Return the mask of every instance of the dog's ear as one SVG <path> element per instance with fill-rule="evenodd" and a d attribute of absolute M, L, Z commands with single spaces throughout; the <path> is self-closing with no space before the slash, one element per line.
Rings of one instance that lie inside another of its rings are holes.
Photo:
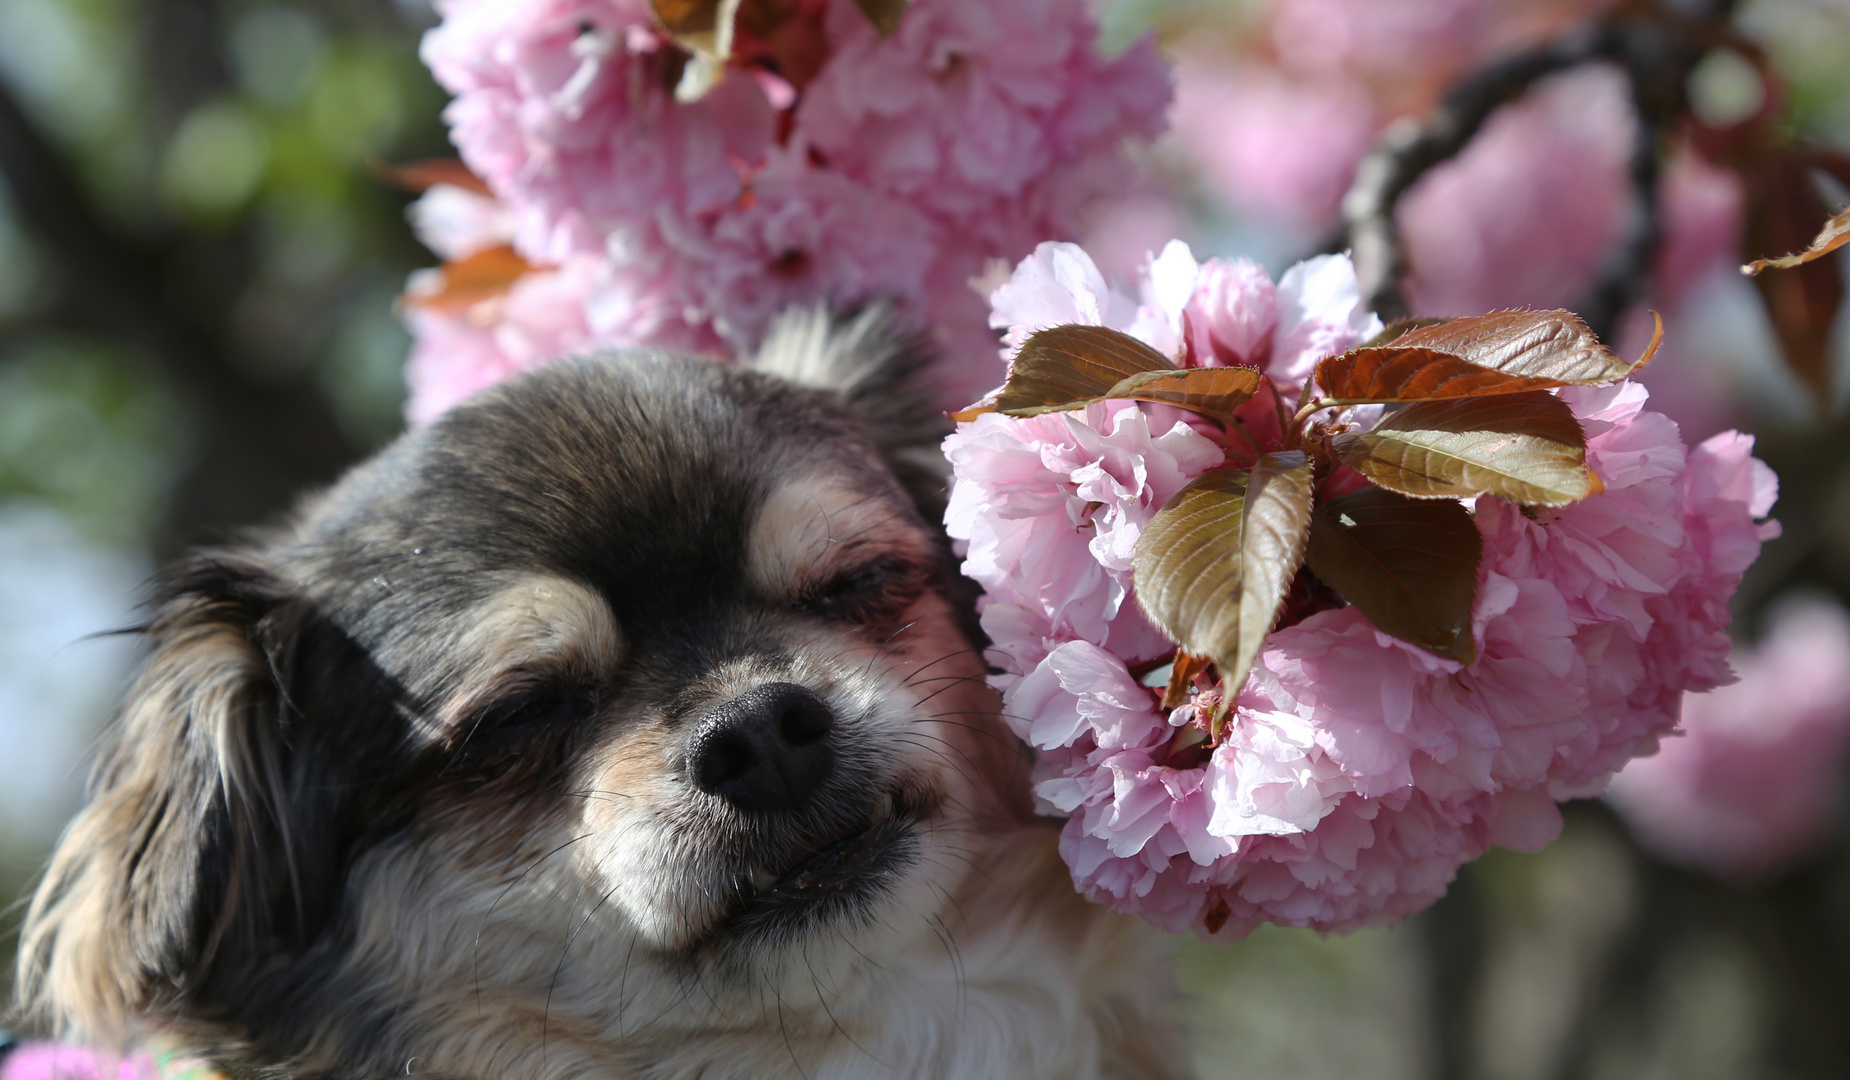
<path fill-rule="evenodd" d="M 936 403 L 928 372 L 935 358 L 928 336 L 910 327 L 887 305 L 873 304 L 844 314 L 823 308 L 790 308 L 773 323 L 749 366 L 807 388 L 832 394 L 862 425 L 888 465 L 914 499 L 926 521 L 942 522 L 950 470 L 939 446 L 952 427 Z"/>
<path fill-rule="evenodd" d="M 63 834 L 28 914 L 20 946 L 18 994 L 25 1011 L 92 1039 L 118 1041 L 138 1013 L 169 1014 L 182 1004 L 194 1015 L 234 1009 L 227 1002 L 262 976 L 262 967 L 301 948 L 313 928 L 315 875 L 333 870 L 309 851 L 318 845 L 295 823 L 313 820 L 316 778 L 305 773 L 303 756 L 288 744 L 286 694 L 279 688 L 277 656 L 289 648 L 286 592 L 268 566 L 247 551 L 197 555 L 164 577 L 145 627 L 152 650 L 102 743 L 87 804 Z"/>

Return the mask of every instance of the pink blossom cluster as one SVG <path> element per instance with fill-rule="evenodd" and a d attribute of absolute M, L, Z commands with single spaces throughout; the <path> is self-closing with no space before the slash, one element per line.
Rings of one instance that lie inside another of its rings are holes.
<path fill-rule="evenodd" d="M 1605 491 L 1558 510 L 1529 510 L 1486 496 L 1474 504 L 1485 547 L 1473 623 L 1479 658 L 1468 667 L 1379 632 L 1351 606 L 1301 613 L 1271 635 L 1242 689 L 1225 739 L 1204 754 L 1190 704 L 1165 715 L 1158 702 L 1174 647 L 1136 607 L 1129 559 L 1143 526 L 1180 487 L 1228 456 L 1213 426 L 1164 406 L 1109 401 L 1076 411 L 1018 419 L 991 412 L 959 425 L 944 447 L 956 473 L 946 525 L 967 550 L 964 571 L 987 591 L 982 617 L 1011 725 L 1040 754 L 1034 778 L 1044 812 L 1068 816 L 1060 847 L 1080 889 L 1095 900 L 1169 928 L 1235 938 L 1268 921 L 1329 931 L 1392 922 L 1433 902 L 1462 864 L 1497 844 L 1532 850 L 1559 832 L 1556 800 L 1600 793 L 1611 775 L 1675 727 L 1683 693 L 1728 682 L 1728 597 L 1768 536 L 1776 480 L 1751 454 L 1752 439 L 1729 431 L 1689 449 L 1670 420 L 1647 410 L 1641 385 L 1560 390 L 1588 435 L 1588 460 Z M 1197 260 L 1178 242 L 1148 263 L 1135 296 L 1108 289 L 1084 249 L 1048 242 L 992 294 L 993 321 L 1014 345 L 1042 326 L 1073 321 L 1121 328 L 1182 363 L 1257 366 L 1287 401 L 1299 397 L 1316 361 L 1377 333 L 1346 256 L 1324 256 L 1292 267 L 1276 283 L 1248 261 Z"/>
<path fill-rule="evenodd" d="M 1147 40 L 1109 59 L 1095 49 L 1096 26 L 1083 0 L 914 0 L 892 34 L 883 38 L 854 0 L 806 0 L 790 6 L 790 79 L 772 63 L 741 59 L 703 98 L 683 103 L 673 93 L 686 58 L 652 22 L 648 0 L 438 0 L 443 22 L 426 36 L 421 54 L 441 84 L 457 96 L 444 114 L 464 161 L 494 193 L 480 214 L 457 213 L 453 191 L 416 215 L 439 251 L 490 240 L 510 243 L 546 280 L 483 310 L 425 312 L 410 319 L 419 342 L 411 371 L 412 417 L 422 420 L 506 372 L 590 346 L 663 345 L 718 354 L 750 348 L 776 312 L 791 304 L 894 299 L 938 335 L 947 352 L 945 401 L 961 403 L 999 377 L 981 298 L 968 285 L 991 258 L 1018 259 L 1040 238 L 1074 236 L 1090 206 L 1127 182 L 1123 143 L 1156 135 L 1170 96 L 1167 68 Z M 821 63 L 799 77 L 794 68 L 819 51 Z"/>
<path fill-rule="evenodd" d="M 1844 805 L 1845 768 L 1850 764 L 1850 615 L 1832 601 L 1810 598 L 1785 601 L 1770 613 L 1771 631 L 1757 647 L 1737 648 L 1733 659 L 1740 681 L 1706 693 L 1684 697 L 1681 737 L 1665 741 L 1657 754 L 1632 763 L 1616 778 L 1608 795 L 1643 842 L 1667 859 L 1734 881 L 1762 880 L 1814 853 L 1836 831 Z"/>
<path fill-rule="evenodd" d="M 145 1051 L 123 1057 L 85 1048 L 47 1043 L 34 1043 L 21 1046 L 0 1058 L 0 1080 L 161 1080 L 162 1074 L 153 1056 Z"/>

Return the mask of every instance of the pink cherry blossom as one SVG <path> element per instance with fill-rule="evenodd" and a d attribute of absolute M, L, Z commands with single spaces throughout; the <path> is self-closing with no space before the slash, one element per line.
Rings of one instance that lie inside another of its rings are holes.
<path fill-rule="evenodd" d="M 1281 218 L 1304 233 L 1326 228 L 1335 220 L 1341 198 L 1353 180 L 1356 168 L 1378 132 L 1376 109 L 1365 88 L 1338 77 L 1300 78 L 1255 65 L 1230 63 L 1223 57 L 1185 52 L 1178 58 L 1173 151 L 1199 169 L 1211 191 L 1258 219 Z"/>
<path fill-rule="evenodd" d="M 1665 739 L 1657 754 L 1631 763 L 1616 777 L 1609 795 L 1643 842 L 1666 858 L 1734 881 L 1763 879 L 1814 852 L 1836 827 L 1844 793 L 1844 771 L 1850 748 L 1850 617 L 1839 605 L 1818 598 L 1787 600 L 1770 614 L 1771 631 L 1759 646 L 1736 648 L 1733 659 L 1740 681 L 1708 692 L 1683 695 L 1681 737 Z"/>
<path fill-rule="evenodd" d="M 556 263 L 576 253 L 603 253 L 609 233 L 639 226 L 662 214 L 699 214 L 738 200 L 744 188 L 743 168 L 762 162 L 774 136 L 775 115 L 758 82 L 741 73 L 729 75 L 701 102 L 681 104 L 672 97 L 678 61 L 667 39 L 652 29 L 648 0 L 443 0 L 437 7 L 444 21 L 426 36 L 420 55 L 441 84 L 457 96 L 444 114 L 463 159 L 515 213 L 519 249 L 532 260 Z"/>
<path fill-rule="evenodd" d="M 1089 254 L 1075 243 L 1041 243 L 991 295 L 990 325 L 1002 331 L 1006 357 L 1037 329 L 1067 323 L 1110 326 L 1136 336 L 1174 360 L 1201 366 L 1245 365 L 1262 369 L 1281 390 L 1296 395 L 1318 359 L 1341 352 L 1380 332 L 1382 322 L 1363 307 L 1353 265 L 1346 256 L 1319 256 L 1293 266 L 1274 284 L 1259 266 L 1247 259 L 1197 261 L 1186 244 L 1176 239 L 1145 261 L 1135 297 L 1109 287 Z"/>
<path fill-rule="evenodd" d="M 426 279 L 414 276 L 405 313 L 415 339 L 405 372 L 410 393 L 405 412 L 412 427 L 428 423 L 453 405 L 510 376 L 544 363 L 605 348 L 663 344 L 690 352 L 710 351 L 717 346 L 678 321 L 646 275 L 624 272 L 597 258 L 580 256 L 557 268 L 536 270 L 523 275 L 504 294 L 457 309 L 432 306 L 418 302 Z"/>
<path fill-rule="evenodd" d="M 1380 632 L 1353 606 L 1315 611 L 1271 633 L 1236 703 L 1225 738 L 1210 750 L 1188 704 L 1166 716 L 1157 706 L 1172 647 L 1136 609 L 1129 560 L 1137 537 L 1170 492 L 1228 458 L 1228 448 L 1165 407 L 1117 401 L 1023 419 L 988 413 L 962 424 L 945 445 L 956 475 L 946 526 L 967 545 L 965 572 L 985 586 L 983 617 L 1011 725 L 1039 754 L 1033 778 L 1043 811 L 1066 817 L 1061 851 L 1087 896 L 1165 927 L 1235 937 L 1266 921 L 1331 930 L 1392 922 L 1436 900 L 1461 864 L 1497 844 L 1533 850 L 1559 833 L 1556 799 L 1598 794 L 1616 770 L 1674 728 L 1681 695 L 1725 683 L 1728 597 L 1767 537 L 1776 483 L 1745 437 L 1729 432 L 1687 449 L 1673 423 L 1645 409 L 1645 389 L 1627 383 L 1559 392 L 1588 434 L 1588 459 L 1605 490 L 1559 510 L 1528 510 L 1484 496 L 1474 510 L 1485 545 L 1473 622 L 1478 658 L 1466 666 Z M 1011 343 L 1054 321 L 1117 325 L 1183 362 L 1254 364 L 1295 398 L 1317 359 L 1345 349 L 1380 326 L 1359 304 L 1353 270 L 1341 255 L 1300 263 L 1274 284 L 1249 262 L 1196 259 L 1178 243 L 1149 260 L 1132 296 L 1109 289 L 1082 248 L 1045 243 L 992 293 L 993 321 Z"/>
<path fill-rule="evenodd" d="M 1124 144 L 1157 133 L 1170 97 L 1167 69 L 1146 40 L 1109 59 L 1096 49 L 1097 28 L 1084 0 L 1043 0 L 997 5 L 974 0 L 916 0 L 892 35 L 882 38 L 854 0 L 815 0 L 792 17 L 819 20 L 827 50 L 814 76 L 799 86 L 763 68 L 734 64 L 706 97 L 683 103 L 673 93 L 684 56 L 653 24 L 648 0 L 438 0 L 443 23 L 426 36 L 421 55 L 455 98 L 444 114 L 463 159 L 494 193 L 493 201 L 434 191 L 412 210 L 419 232 L 446 258 L 506 241 L 537 267 L 602 263 L 597 276 L 629 285 L 581 289 L 601 309 L 576 320 L 524 296 L 463 321 L 417 313 L 413 413 L 420 416 L 531 361 L 587 345 L 697 343 L 705 352 L 736 353 L 751 349 L 775 312 L 788 305 L 889 300 L 937 338 L 944 406 L 959 406 L 1002 376 L 985 308 L 970 284 L 992 259 L 1018 260 L 1040 239 L 1077 236 L 1101 202 L 1130 185 Z M 625 297 L 636 297 L 638 312 L 616 310 Z"/>
<path fill-rule="evenodd" d="M 796 137 L 833 168 L 962 230 L 995 252 L 1018 259 L 1039 239 L 1076 234 L 1080 212 L 1100 195 L 1117 192 L 1130 174 L 1117 149 L 1125 137 L 1154 137 L 1170 95 L 1164 68 L 1147 39 L 1109 61 L 1094 49 L 1096 29 L 1084 6 L 1064 0 L 1020 0 L 1005 4 L 950 0 L 916 0 L 892 35 L 883 39 L 854 3 L 834 3 L 826 24 L 834 53 L 798 108 Z"/>
<path fill-rule="evenodd" d="M 1107 402 L 1076 412 L 1018 420 L 990 413 L 962 426 L 945 443 L 945 453 L 960 475 L 972 479 L 953 488 L 946 521 L 951 535 L 967 544 L 965 572 L 986 587 L 982 621 L 998 650 L 992 661 L 1015 676 L 1030 672 L 1056 641 L 1088 642 L 1109 648 L 1121 658 L 1158 660 L 1174 649 L 1130 602 L 1130 555 L 1145 523 L 1189 479 L 1222 460 L 1225 452 L 1176 416 L 1165 430 L 1140 408 L 1125 402 Z"/>
<path fill-rule="evenodd" d="M 751 203 L 710 221 L 670 222 L 662 226 L 662 268 L 675 276 L 689 322 L 707 325 L 739 350 L 750 349 L 773 317 L 786 307 L 830 300 L 847 303 L 890 297 L 918 297 L 935 247 L 936 227 L 908 203 L 878 195 L 835 172 L 799 169 L 762 176 L 753 182 Z"/>
<path fill-rule="evenodd" d="M 491 196 L 446 183 L 432 185 L 407 208 L 407 216 L 419 241 L 444 260 L 459 260 L 489 248 L 513 243 L 515 229 L 514 218 L 502 203 Z"/>

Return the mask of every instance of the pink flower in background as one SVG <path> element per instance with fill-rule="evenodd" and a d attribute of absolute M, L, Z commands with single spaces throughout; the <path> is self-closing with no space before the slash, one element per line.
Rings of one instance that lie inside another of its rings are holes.
<path fill-rule="evenodd" d="M 1654 301 L 1675 308 L 1705 275 L 1733 272 L 1739 260 L 1744 226 L 1744 192 L 1737 174 L 1709 162 L 1686 146 L 1671 155 L 1664 167 L 1659 194 L 1665 240 L 1656 254 L 1653 266 Z"/>
<path fill-rule="evenodd" d="M 1605 490 L 1564 508 L 1529 510 L 1486 496 L 1475 501 L 1484 547 L 1473 624 L 1478 656 L 1468 667 L 1377 631 L 1354 607 L 1327 608 L 1296 616 L 1268 637 L 1218 747 L 1204 747 L 1191 704 L 1165 716 L 1158 706 L 1173 648 L 1135 607 L 1129 559 L 1138 535 L 1171 492 L 1227 458 L 1227 446 L 1171 408 L 1118 401 L 1024 419 L 990 413 L 961 424 L 945 445 L 956 474 L 946 526 L 968 546 L 964 571 L 986 588 L 982 616 L 1010 723 L 1039 753 L 1034 776 L 1043 810 L 1067 816 L 1061 849 L 1082 892 L 1167 928 L 1238 937 L 1264 921 L 1333 930 L 1392 922 L 1436 900 L 1461 864 L 1497 844 L 1533 850 L 1559 833 L 1556 799 L 1599 793 L 1614 772 L 1674 728 L 1681 694 L 1726 681 L 1727 599 L 1775 525 L 1762 523 L 1776 493 L 1772 472 L 1751 457 L 1751 439 L 1729 432 L 1690 450 L 1668 419 L 1644 410 L 1645 389 L 1625 383 L 1559 392 L 1588 435 L 1587 457 Z M 1134 296 L 1110 290 L 1082 248 L 1044 243 L 992 294 L 993 320 L 1012 344 L 1055 322 L 1085 322 L 1122 328 L 1182 362 L 1255 365 L 1294 400 L 1316 361 L 1377 333 L 1346 258 L 1327 255 L 1292 268 L 1275 284 L 1249 262 L 1196 259 L 1178 242 L 1147 263 Z"/>
<path fill-rule="evenodd" d="M 1339 224 L 1339 205 L 1368 149 L 1396 118 L 1425 116 L 1457 76 L 1559 32 L 1563 20 L 1590 17 L 1611 6 L 1606 0 L 1574 0 L 1558 5 L 1498 5 L 1479 0 L 1282 0 L 1232 50 L 1201 33 L 1183 44 L 1178 63 L 1174 134 L 1164 148 L 1198 174 L 1205 193 L 1263 230 L 1281 230 L 1301 246 L 1316 243 Z M 1459 156 L 1432 169 L 1400 203 L 1399 223 L 1413 269 L 1407 290 L 1419 314 L 1467 315 L 1508 307 L 1574 307 L 1586 298 L 1625 230 L 1632 202 L 1629 162 L 1636 128 L 1628 86 L 1617 70 L 1587 67 L 1548 79 L 1492 115 Z M 1650 303 L 1672 311 L 1698 279 L 1734 264 L 1742 220 L 1739 182 L 1683 145 L 1668 156 L 1658 188 L 1664 240 L 1654 267 Z"/>
<path fill-rule="evenodd" d="M 884 40 L 854 0 L 817 0 L 792 10 L 825 52 L 813 77 L 796 85 L 745 58 L 700 100 L 684 104 L 673 96 L 684 54 L 653 26 L 648 0 L 439 0 L 443 23 L 427 35 L 421 55 L 455 98 L 444 114 L 464 161 L 492 189 L 499 210 L 432 192 L 414 213 L 446 258 L 481 241 L 492 226 L 533 265 L 568 267 L 524 296 L 463 321 L 416 315 L 411 416 L 425 420 L 455 400 L 457 393 L 574 349 L 644 343 L 729 354 L 752 347 L 773 314 L 786 305 L 890 300 L 938 337 L 945 406 L 957 406 L 1001 377 L 984 307 L 969 285 L 992 258 L 1018 259 L 1041 239 L 1076 236 L 1102 198 L 1123 192 L 1131 179 L 1123 145 L 1159 132 L 1170 94 L 1166 67 L 1146 40 L 1109 59 L 1096 50 L 1097 28 L 1083 0 L 1045 0 L 997 5 L 974 0 L 917 0 Z M 575 320 L 552 302 L 579 286 L 597 310 Z M 582 260 L 602 261 L 596 277 L 630 284 L 620 288 L 583 284 Z M 642 307 L 633 314 L 616 310 L 630 296 Z"/>
<path fill-rule="evenodd" d="M 1504 308 L 1573 306 L 1583 299 L 1622 231 L 1631 195 L 1626 172 L 1634 127 L 1625 79 L 1617 70 L 1599 67 L 1556 77 L 1492 116 L 1461 154 L 1429 172 L 1402 200 L 1399 218 L 1413 268 L 1409 291 L 1420 314 L 1465 315 Z"/>
<path fill-rule="evenodd" d="M 1335 221 L 1341 198 L 1353 181 L 1355 169 L 1378 133 L 1375 107 L 1364 88 L 1339 78 L 1300 79 L 1263 67 L 1234 65 L 1214 56 L 1185 53 L 1178 59 L 1173 144 L 1179 154 L 1193 162 L 1212 191 L 1261 220 L 1277 216 L 1306 233 L 1325 228 Z"/>
<path fill-rule="evenodd" d="M 1833 602 L 1807 598 L 1777 604 L 1769 617 L 1770 633 L 1757 647 L 1738 647 L 1733 657 L 1740 681 L 1706 693 L 1685 695 L 1682 700 L 1682 737 L 1665 739 L 1657 754 L 1631 763 L 1614 781 L 1609 796 L 1643 842 L 1665 858 L 1730 880 L 1749 881 L 1766 878 L 1813 853 L 1835 830 L 1843 804 L 1845 759 L 1850 753 L 1850 615 Z"/>
<path fill-rule="evenodd" d="M 1389 4 L 1373 0 L 1283 0 L 1273 13 L 1270 38 L 1282 66 L 1298 72 L 1399 77 L 1433 73 L 1434 68 L 1457 66 L 1481 47 L 1493 4 L 1488 0 L 1398 0 Z"/>

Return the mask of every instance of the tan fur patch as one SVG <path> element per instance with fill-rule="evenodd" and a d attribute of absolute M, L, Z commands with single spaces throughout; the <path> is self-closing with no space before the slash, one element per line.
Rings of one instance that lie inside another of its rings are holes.
<path fill-rule="evenodd" d="M 819 582 L 848 567 L 866 551 L 898 551 L 927 557 L 917 525 L 896 496 L 849 484 L 839 476 L 815 475 L 794 478 L 770 493 L 753 524 L 747 551 L 751 582 L 772 596 L 785 596 Z"/>
<path fill-rule="evenodd" d="M 444 711 L 451 723 L 462 718 L 517 673 L 539 671 L 568 673 L 601 680 L 612 674 L 622 659 L 623 637 L 606 601 L 584 585 L 556 575 L 522 574 L 477 608 L 455 652 L 463 660 Z"/>

